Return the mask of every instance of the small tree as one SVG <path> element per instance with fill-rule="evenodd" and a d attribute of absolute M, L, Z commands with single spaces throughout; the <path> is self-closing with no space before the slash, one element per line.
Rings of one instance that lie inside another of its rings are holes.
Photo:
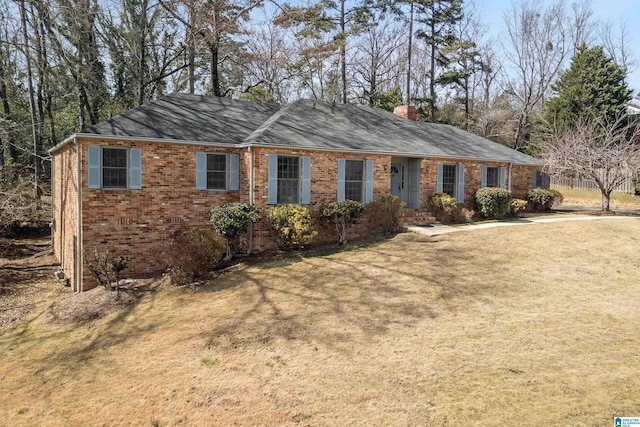
<path fill-rule="evenodd" d="M 224 259 L 227 261 L 233 258 L 232 244 L 239 236 L 246 233 L 250 223 L 254 223 L 260 220 L 261 214 L 259 209 L 254 206 L 242 203 L 230 203 L 225 205 L 212 208 L 210 212 L 210 221 L 217 233 L 226 238 L 226 255 Z"/>
<path fill-rule="evenodd" d="M 128 259 L 122 256 L 116 260 L 112 260 L 108 245 L 102 252 L 97 246 L 93 250 L 88 252 L 92 255 L 90 256 L 84 251 L 84 258 L 89 269 L 100 284 L 106 289 L 110 291 L 115 288 L 117 297 L 119 297 L 119 288 L 120 274 L 124 269 L 128 268 Z"/>
<path fill-rule="evenodd" d="M 320 220 L 327 224 L 332 223 L 335 225 L 338 236 L 338 244 L 341 245 L 347 243 L 347 230 L 354 224 L 356 219 L 362 215 L 364 209 L 363 205 L 357 202 L 349 200 L 333 202 L 322 205 L 320 212 Z"/>
<path fill-rule="evenodd" d="M 615 188 L 640 172 L 640 127 L 629 120 L 625 115 L 612 123 L 600 118 L 578 119 L 574 122 L 573 128 L 558 133 L 549 141 L 541 145 L 541 156 L 547 161 L 549 173 L 556 176 L 572 176 L 577 175 L 595 182 L 602 194 L 602 211 L 610 211 L 610 195 Z"/>

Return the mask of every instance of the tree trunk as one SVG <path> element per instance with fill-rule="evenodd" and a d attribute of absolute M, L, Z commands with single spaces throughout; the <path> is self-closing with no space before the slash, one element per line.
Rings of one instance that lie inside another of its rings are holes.
<path fill-rule="evenodd" d="M 187 44 L 188 66 L 188 79 L 189 93 L 194 95 L 195 91 L 195 33 L 193 29 L 195 25 L 196 17 L 195 11 L 195 7 L 191 7 L 189 13 L 189 24 L 187 30 Z"/>
<path fill-rule="evenodd" d="M 36 116 L 36 109 L 33 84 L 32 78 L 33 79 L 29 41 L 29 36 L 27 28 L 27 19 L 25 1 L 23 0 L 20 3 L 20 10 L 21 24 L 24 40 L 24 52 L 27 70 L 28 90 L 32 127 L 33 149 L 34 184 L 34 192 L 37 199 L 39 196 L 39 175 L 40 171 L 38 158 L 39 148 L 39 137 L 38 126 L 39 122 Z"/>
<path fill-rule="evenodd" d="M 407 70 L 407 76 L 406 89 L 407 93 L 406 104 L 410 105 L 411 94 L 410 90 L 411 86 L 411 73 L 412 51 L 413 28 L 414 12 L 414 3 L 412 0 L 410 3 L 409 34 L 408 47 L 408 54 L 407 61 L 408 59 Z"/>
<path fill-rule="evenodd" d="M 340 22 L 340 27 L 343 37 L 341 42 L 340 51 L 341 74 L 342 86 L 342 103 L 345 104 L 347 103 L 347 89 L 346 66 L 346 33 L 345 10 L 345 0 L 341 0 L 340 3 L 341 7 Z"/>
<path fill-rule="evenodd" d="M 606 211 L 606 212 L 610 211 L 610 199 L 611 191 L 602 190 L 602 211 Z"/>
<path fill-rule="evenodd" d="M 432 1 L 430 7 L 431 5 L 431 19 L 430 32 L 431 41 L 430 54 L 430 73 L 429 88 L 430 92 L 429 99 L 429 119 L 431 122 L 435 122 L 435 99 L 436 95 L 435 90 L 435 75 L 436 53 L 436 47 L 434 39 L 435 37 L 435 1 Z"/>

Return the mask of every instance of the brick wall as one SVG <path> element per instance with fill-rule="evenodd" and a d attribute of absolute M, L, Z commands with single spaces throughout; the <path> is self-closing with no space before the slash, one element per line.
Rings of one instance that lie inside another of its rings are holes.
<path fill-rule="evenodd" d="M 82 218 L 83 241 L 86 253 L 90 254 L 95 247 L 106 248 L 107 243 L 114 256 L 125 256 L 129 258 L 129 267 L 124 273 L 128 275 L 143 275 L 152 273 L 163 267 L 163 262 L 158 258 L 157 247 L 177 230 L 190 226 L 211 227 L 208 217 L 209 210 L 215 205 L 248 200 L 248 167 L 240 167 L 240 191 L 222 191 L 196 190 L 195 176 L 196 172 L 195 153 L 199 151 L 214 153 L 240 153 L 243 166 L 245 150 L 187 145 L 151 143 L 129 143 L 114 141 L 92 141 L 81 141 L 82 185 L 83 189 Z M 118 146 L 142 149 L 142 190 L 107 190 L 87 188 L 87 169 L 86 148 L 90 145 Z M 83 278 L 85 290 L 97 285 L 85 263 Z"/>
<path fill-rule="evenodd" d="M 55 154 L 53 168 L 52 196 L 54 207 L 53 228 L 52 233 L 54 254 L 64 270 L 65 276 L 71 284 L 76 285 L 75 276 L 74 243 L 77 236 L 77 189 L 77 156 L 74 144 L 68 144 Z"/>
<path fill-rule="evenodd" d="M 176 231 L 187 226 L 209 227 L 208 214 L 211 207 L 231 202 L 249 202 L 249 173 L 251 157 L 247 149 L 222 148 L 188 145 L 115 141 L 81 140 L 82 224 L 84 249 L 89 254 L 94 247 L 105 248 L 108 243 L 114 256 L 128 256 L 130 268 L 124 272 L 128 275 L 143 275 L 155 272 L 163 266 L 157 255 L 157 247 Z M 337 200 L 337 159 L 374 160 L 374 199 L 390 192 L 390 156 L 351 154 L 315 151 L 272 149 L 253 147 L 254 175 L 254 204 L 260 208 L 268 208 L 268 154 L 311 156 L 311 211 L 316 217 L 322 203 Z M 87 188 L 87 168 L 86 149 L 90 145 L 133 147 L 142 149 L 142 190 L 107 190 Z M 54 247 L 67 273 L 72 273 L 72 250 L 75 222 L 68 219 L 75 216 L 75 183 L 73 179 L 75 168 L 75 154 L 73 145 L 56 154 L 55 167 L 56 224 L 66 224 L 64 229 L 57 227 L 54 231 Z M 195 154 L 199 151 L 218 153 L 236 153 L 240 155 L 240 191 L 205 191 L 195 189 Z M 423 158 L 421 162 L 420 205 L 425 206 L 428 196 L 436 190 L 437 163 L 460 164 L 456 161 Z M 482 166 L 503 166 L 508 169 L 508 164 L 464 161 L 465 169 L 465 206 L 473 207 L 473 193 L 480 187 Z M 524 198 L 530 185 L 532 168 L 513 166 L 514 197 Z M 254 227 L 253 249 L 259 251 L 274 247 L 271 233 L 264 219 Z M 315 242 L 333 242 L 336 237 L 333 229 L 316 224 L 319 235 Z M 348 234 L 351 239 L 370 234 L 365 216 Z M 83 275 L 84 290 L 97 285 L 85 263 Z"/>

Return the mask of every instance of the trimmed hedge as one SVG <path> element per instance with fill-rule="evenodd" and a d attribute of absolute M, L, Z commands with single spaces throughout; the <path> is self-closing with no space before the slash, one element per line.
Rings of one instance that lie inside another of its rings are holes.
<path fill-rule="evenodd" d="M 537 212 L 550 210 L 554 203 L 558 203 L 562 202 L 563 198 L 561 193 L 555 190 L 550 190 L 538 188 L 530 190 L 527 194 L 527 200 L 533 210 Z"/>
<path fill-rule="evenodd" d="M 335 225 L 338 236 L 338 244 L 341 245 L 347 243 L 347 230 L 354 224 L 356 219 L 362 215 L 364 209 L 363 205 L 357 202 L 349 200 L 341 201 L 327 203 L 321 206 L 319 220 L 327 224 L 332 223 Z"/>
<path fill-rule="evenodd" d="M 281 249 L 287 250 L 301 247 L 310 243 L 318 233 L 313 228 L 311 213 L 306 207 L 299 205 L 282 205 L 275 207 L 269 208 L 267 212 L 267 219 L 269 224 L 274 232 L 274 236 L 277 246 Z"/>
<path fill-rule="evenodd" d="M 508 190 L 500 188 L 481 188 L 475 192 L 475 200 L 476 210 L 482 217 L 499 219 L 509 216 L 511 209 L 511 194 Z"/>

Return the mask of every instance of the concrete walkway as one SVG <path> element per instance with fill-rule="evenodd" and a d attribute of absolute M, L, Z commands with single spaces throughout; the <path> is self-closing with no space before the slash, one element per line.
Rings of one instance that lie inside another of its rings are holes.
<path fill-rule="evenodd" d="M 410 231 L 429 236 L 434 236 L 453 232 L 484 229 L 499 227 L 536 224 L 541 224 L 566 221 L 600 220 L 602 219 L 625 220 L 636 220 L 640 219 L 639 217 L 625 216 L 573 216 L 571 217 L 547 218 L 534 219 L 536 218 L 526 219 L 518 219 L 480 224 L 470 225 L 463 225 L 451 226 L 439 224 L 434 224 L 430 226 L 410 226 L 406 228 Z"/>

